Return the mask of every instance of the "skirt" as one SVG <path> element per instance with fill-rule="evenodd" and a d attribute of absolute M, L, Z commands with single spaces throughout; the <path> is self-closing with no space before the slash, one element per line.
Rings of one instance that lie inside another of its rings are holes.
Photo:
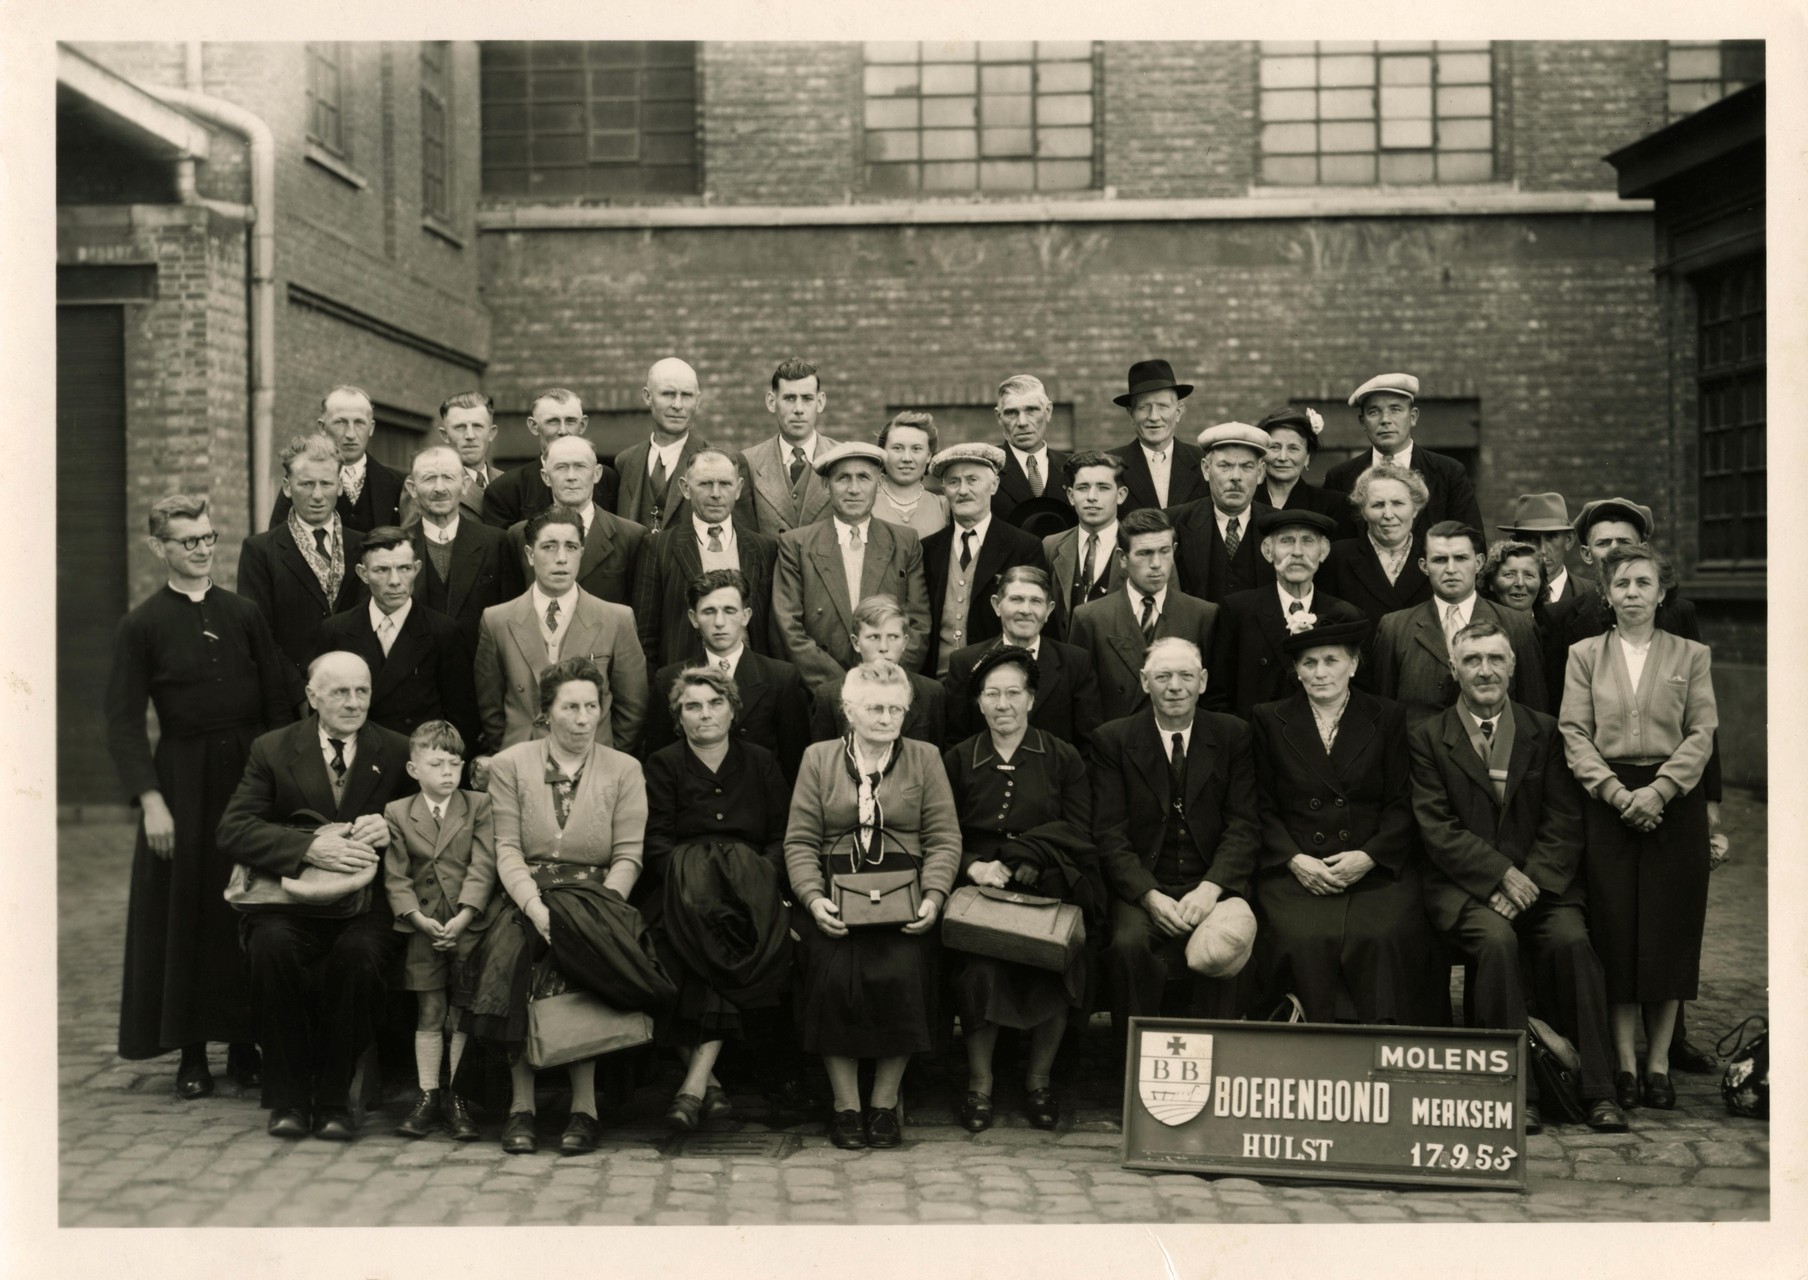
<path fill-rule="evenodd" d="M 971 1030 L 988 1024 L 1026 1030 L 1065 1015 L 1069 1008 L 1083 1007 L 1086 957 L 1083 949 L 1076 961 L 1076 973 L 1064 974 L 989 957 L 960 954 L 954 983 L 956 1005 L 963 1028 Z M 1077 983 L 1078 994 L 1069 994 Z"/>
<path fill-rule="evenodd" d="M 1708 892 L 1710 857 L 1705 791 L 1699 786 L 1668 805 L 1655 832 L 1641 833 L 1622 823 L 1615 808 L 1595 798 L 1587 801 L 1585 813 L 1587 908 L 1590 938 L 1605 968 L 1607 1001 L 1616 1004 L 1696 999 Z M 1611 764 L 1620 782 L 1632 790 L 1651 784 L 1660 766 Z"/>
<path fill-rule="evenodd" d="M 662 967 L 677 986 L 677 1002 L 656 1024 L 656 1043 L 686 1050 L 710 1041 L 742 1039 L 744 1011 L 776 1007 L 788 985 L 792 961 L 791 918 L 783 903 L 780 877 L 771 863 L 750 846 L 740 841 L 692 840 L 673 848 L 660 893 L 661 907 L 651 928 Z"/>

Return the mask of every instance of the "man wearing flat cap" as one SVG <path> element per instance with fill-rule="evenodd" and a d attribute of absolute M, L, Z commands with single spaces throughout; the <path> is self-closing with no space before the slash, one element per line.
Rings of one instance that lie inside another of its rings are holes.
<path fill-rule="evenodd" d="M 782 533 L 774 569 L 772 600 L 773 616 L 786 656 L 799 668 L 812 694 L 843 674 L 858 660 L 850 637 L 855 633 L 854 613 L 861 600 L 880 593 L 895 597 L 906 611 L 909 639 L 899 663 L 907 670 L 920 670 L 930 637 L 928 600 L 921 545 L 915 532 L 871 517 L 885 454 L 867 442 L 847 442 L 818 453 L 813 466 L 828 484 L 832 513 L 811 524 Z"/>
<path fill-rule="evenodd" d="M 989 443 L 964 443 L 940 451 L 931 461 L 931 472 L 941 483 L 950 506 L 951 524 L 922 540 L 922 553 L 929 605 L 929 654 L 922 671 L 939 679 L 947 676 L 951 657 L 956 651 L 999 634 L 1000 620 L 988 605 L 995 577 L 1006 568 L 1022 564 L 1047 569 L 1040 539 L 996 517 L 993 502 L 1005 464 L 1005 451 Z"/>
<path fill-rule="evenodd" d="M 1574 598 L 1577 586 L 1567 570 L 1567 556 L 1576 539 L 1565 501 L 1560 493 L 1521 494 L 1516 501 L 1512 522 L 1496 526 L 1502 531 L 1536 548 L 1547 577 L 1546 605 L 1553 605 Z"/>
<path fill-rule="evenodd" d="M 1434 524 L 1453 519 L 1473 529 L 1485 528 L 1472 483 L 1460 462 L 1415 444 L 1411 434 L 1418 420 L 1419 380 L 1407 373 L 1386 373 L 1371 378 L 1354 391 L 1347 402 L 1354 407 L 1371 446 L 1371 454 L 1355 457 L 1331 469 L 1325 477 L 1324 488 L 1347 494 L 1353 491 L 1357 477 L 1371 466 L 1385 461 L 1419 472 L 1430 491 L 1430 500 L 1418 515 L 1414 527 L 1414 542 L 1421 547 L 1427 530 Z"/>
<path fill-rule="evenodd" d="M 1177 382 L 1169 361 L 1157 359 L 1136 362 L 1129 371 L 1127 392 L 1114 398 L 1114 402 L 1128 411 L 1136 430 L 1136 440 L 1109 450 L 1126 461 L 1123 483 L 1130 493 L 1119 514 L 1146 508 L 1166 509 L 1206 496 L 1206 483 L 1200 469 L 1201 454 L 1196 447 L 1175 438 L 1193 385 Z"/>
<path fill-rule="evenodd" d="M 1266 433 L 1248 424 L 1233 421 L 1208 428 L 1197 437 L 1208 490 L 1206 497 L 1168 510 L 1176 532 L 1176 572 L 1182 591 L 1217 604 L 1233 593 L 1274 583 L 1274 568 L 1260 556 L 1253 520 L 1270 508 L 1254 502 L 1254 495 L 1263 478 L 1263 464 L 1270 442 Z"/>

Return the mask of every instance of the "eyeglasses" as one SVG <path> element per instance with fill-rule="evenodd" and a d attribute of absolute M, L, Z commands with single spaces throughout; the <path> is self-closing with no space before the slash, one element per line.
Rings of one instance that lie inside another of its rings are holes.
<path fill-rule="evenodd" d="M 1015 704 L 1023 702 L 1027 696 L 1027 690 L 1022 688 L 985 688 L 978 697 L 982 703 L 993 704 L 1004 702 Z"/>
<path fill-rule="evenodd" d="M 212 547 L 216 544 L 219 536 L 217 532 L 210 532 L 205 534 L 178 538 L 165 537 L 161 539 L 165 543 L 179 545 L 185 550 L 191 552 L 201 546 Z"/>
<path fill-rule="evenodd" d="M 887 715 L 894 717 L 902 717 L 907 710 L 905 706 L 877 704 L 863 704 L 860 709 L 869 716 L 876 717 Z"/>

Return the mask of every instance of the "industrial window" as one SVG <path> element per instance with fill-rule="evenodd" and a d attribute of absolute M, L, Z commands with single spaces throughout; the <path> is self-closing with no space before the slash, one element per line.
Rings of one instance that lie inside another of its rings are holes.
<path fill-rule="evenodd" d="M 1694 278 L 1698 307 L 1698 394 L 1700 437 L 1700 484 L 1699 507 L 1700 559 L 1704 568 L 1737 569 L 1762 567 L 1766 560 L 1766 338 L 1764 257 L 1758 254 Z"/>
<path fill-rule="evenodd" d="M 691 42 L 606 41 L 602 42 L 488 42 L 481 46 L 483 188 L 488 195 L 542 198 L 599 198 L 691 194 L 698 190 L 696 45 Z"/>
<path fill-rule="evenodd" d="M 1491 45 L 1487 41 L 1261 42 L 1259 92 L 1261 181 L 1287 186 L 1464 183 L 1489 181 L 1495 178 L 1493 64 Z"/>
<path fill-rule="evenodd" d="M 346 143 L 343 116 L 343 72 L 347 59 L 347 45 L 342 42 L 313 42 L 307 44 L 309 117 L 308 138 L 333 154 L 344 157 L 349 154 Z"/>
<path fill-rule="evenodd" d="M 1668 118 L 1673 121 L 1764 79 L 1765 46 L 1763 41 L 1673 41 L 1668 45 Z"/>
<path fill-rule="evenodd" d="M 1098 76 L 1091 42 L 870 42 L 865 47 L 864 89 L 867 186 L 876 193 L 1083 190 L 1097 185 L 1096 132 Z"/>
<path fill-rule="evenodd" d="M 429 41 L 421 43 L 421 200 L 423 214 L 447 223 L 451 220 L 448 145 L 450 44 L 446 42 Z"/>

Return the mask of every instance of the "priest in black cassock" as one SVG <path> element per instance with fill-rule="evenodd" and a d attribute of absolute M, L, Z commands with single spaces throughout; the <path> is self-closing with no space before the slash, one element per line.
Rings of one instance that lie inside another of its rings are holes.
<path fill-rule="evenodd" d="M 215 847 L 216 827 L 244 769 L 253 739 L 294 719 L 285 686 L 285 662 L 257 605 L 210 582 L 215 540 L 205 497 L 173 494 L 154 503 L 149 516 L 149 548 L 168 569 L 169 582 L 123 619 L 118 627 L 114 665 L 106 694 L 109 749 L 127 793 L 143 811 L 131 873 L 118 1049 L 123 1059 L 146 1059 L 181 1049 L 176 1092 L 185 1100 L 213 1092 L 206 1042 L 227 1042 L 227 1071 L 242 1086 L 256 1086 L 260 1072 L 245 962 L 238 942 L 238 917 L 222 898 L 233 860 Z M 146 728 L 146 699 L 155 706 L 161 736 L 153 756 Z"/>

